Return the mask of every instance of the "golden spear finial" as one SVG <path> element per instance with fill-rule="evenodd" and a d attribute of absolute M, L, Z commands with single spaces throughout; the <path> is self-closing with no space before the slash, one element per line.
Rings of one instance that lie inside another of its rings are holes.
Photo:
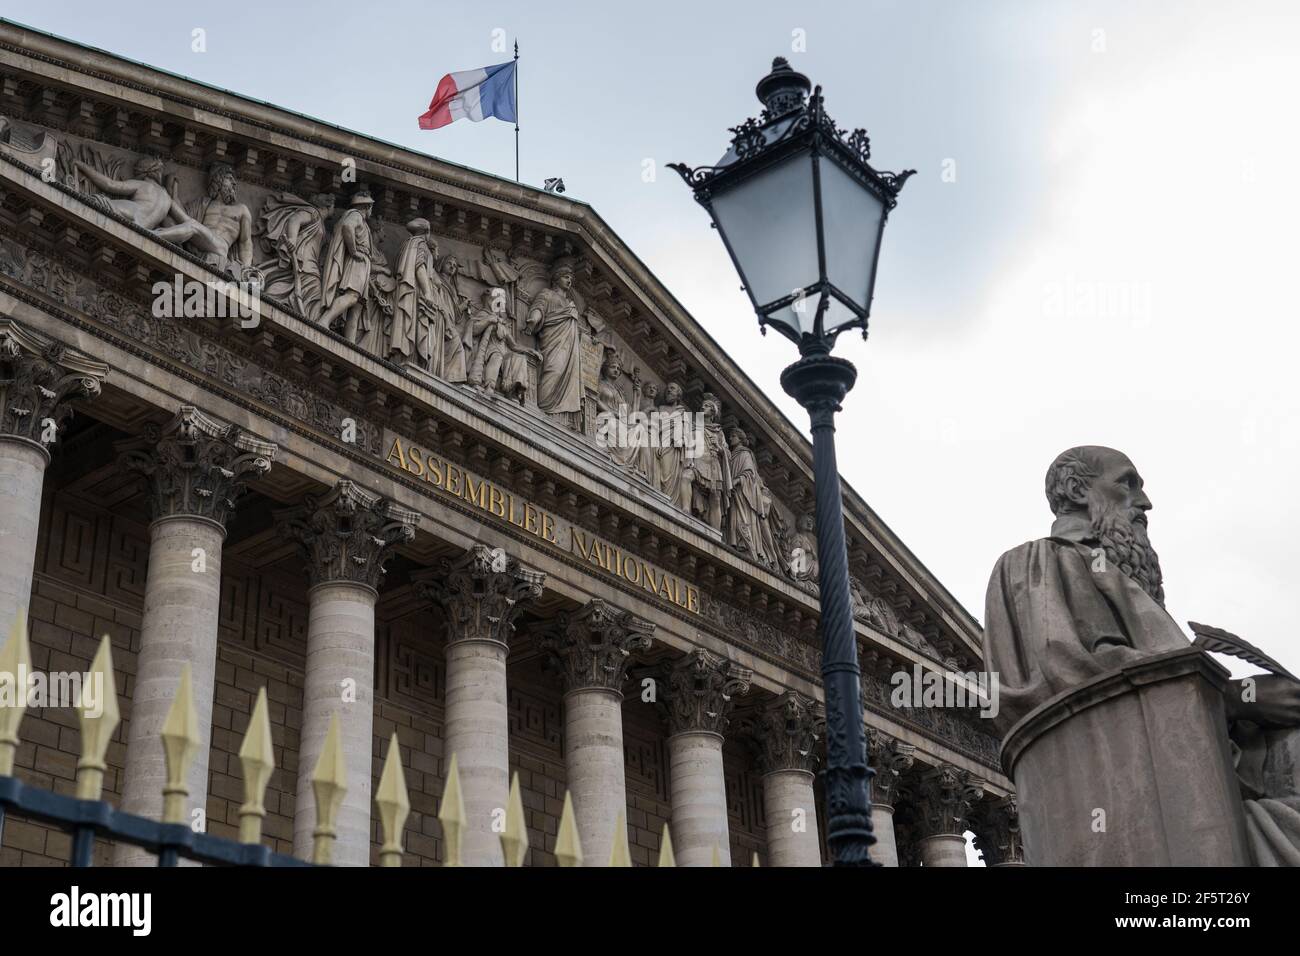
<path fill-rule="evenodd" d="M 77 765 L 76 794 L 79 799 L 96 800 L 101 798 L 104 774 L 107 768 L 105 756 L 108 745 L 120 719 L 113 668 L 110 637 L 105 633 L 86 677 L 92 688 L 83 685 L 77 705 L 80 721 L 82 753 Z"/>
<path fill-rule="evenodd" d="M 201 742 L 198 727 L 198 718 L 194 703 L 190 662 L 183 664 L 176 695 L 165 719 L 160 733 L 164 751 L 166 771 L 162 820 L 167 823 L 182 823 L 187 821 L 187 799 L 190 791 L 185 777 Z"/>
<path fill-rule="evenodd" d="M 346 764 L 341 742 L 339 718 L 336 712 L 332 716 L 322 750 L 311 778 L 315 798 L 317 824 L 313 832 L 314 841 L 312 862 L 318 865 L 330 865 L 333 845 L 337 835 L 336 819 L 346 790 Z"/>
<path fill-rule="evenodd" d="M 266 689 L 264 685 L 259 691 L 251 717 L 238 753 L 242 769 L 244 801 L 239 810 L 240 824 L 240 841 L 244 843 L 261 843 L 263 820 L 266 814 L 265 794 L 275 767 L 273 742 L 269 717 Z"/>
<path fill-rule="evenodd" d="M 400 747 L 395 731 L 391 738 L 375 799 L 379 812 L 383 836 L 380 858 L 382 866 L 400 867 L 402 862 L 402 833 L 411 808 L 401 760 Z"/>

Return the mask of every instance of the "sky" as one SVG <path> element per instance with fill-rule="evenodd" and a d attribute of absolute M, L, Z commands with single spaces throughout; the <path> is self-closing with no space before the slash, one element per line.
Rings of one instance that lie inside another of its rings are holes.
<path fill-rule="evenodd" d="M 504 176 L 514 175 L 514 129 L 495 120 L 421 132 L 415 124 L 443 74 L 504 61 L 520 42 L 521 176 L 532 185 L 561 175 L 572 198 L 587 201 L 805 434 L 806 416 L 777 383 L 794 349 L 777 335 L 762 336 L 717 235 L 667 162 L 712 163 L 728 146 L 728 128 L 759 112 L 752 88 L 778 54 L 823 86 L 828 111 L 843 128 L 866 127 L 878 168 L 915 168 L 885 231 L 868 342 L 846 335 L 837 348 L 861 373 L 838 419 L 842 475 L 978 620 L 989 574 L 999 554 L 1050 529 L 1042 477 L 1057 453 L 1076 444 L 1113 445 L 1133 458 L 1154 504 L 1149 530 L 1164 567 L 1167 607 L 1180 624 L 1193 619 L 1238 633 L 1300 674 L 1300 637 L 1286 603 L 1297 561 L 1300 388 L 1296 366 L 1300 132 L 1294 100 L 1300 81 L 1300 6 L 1287 2 L 1069 2 L 1052 0 L 788 2 L 527 2 L 211 3 L 62 0 L 6 12 L 8 18 L 448 160 Z"/>

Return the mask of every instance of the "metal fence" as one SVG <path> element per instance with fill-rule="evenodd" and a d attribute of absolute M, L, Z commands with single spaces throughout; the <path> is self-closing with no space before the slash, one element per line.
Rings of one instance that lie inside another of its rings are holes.
<path fill-rule="evenodd" d="M 345 766 L 337 715 L 332 719 L 312 780 L 317 822 L 310 863 L 272 850 L 261 842 L 265 795 L 275 765 L 265 686 L 260 690 L 238 755 L 243 777 L 244 802 L 241 806 L 238 841 L 195 831 L 186 820 L 187 772 L 201 742 L 188 663 L 184 666 L 175 697 L 161 732 L 166 768 L 161 821 L 121 811 L 102 798 L 107 748 L 120 719 L 109 636 L 103 636 L 87 677 L 102 682 L 103 694 L 93 710 L 76 701 L 80 726 L 81 752 L 77 765 L 74 797 L 27 785 L 12 775 L 28 695 L 16 676 L 31 672 L 30 646 L 24 617 L 20 612 L 0 656 L 0 680 L 12 681 L 12 691 L 0 704 L 0 837 L 7 813 L 40 822 L 72 834 L 71 866 L 92 867 L 95 839 L 102 838 L 138 847 L 157 855 L 159 867 L 175 867 L 181 858 L 205 864 L 260 867 L 329 865 L 337 834 L 336 819 L 346 789 Z M 402 866 L 401 836 L 411 809 L 396 732 L 390 740 L 375 800 L 382 831 L 381 866 Z M 462 866 L 462 839 L 467 823 L 456 757 L 452 753 L 438 814 L 444 835 L 444 866 Z M 500 837 L 506 866 L 523 867 L 529 844 L 518 773 L 512 779 Z M 554 853 L 560 867 L 582 866 L 584 862 L 571 796 L 566 792 Z M 608 866 L 631 867 L 625 813 L 619 812 Z M 668 826 L 664 825 L 658 866 L 675 866 Z M 716 846 L 713 865 L 721 865 Z"/>

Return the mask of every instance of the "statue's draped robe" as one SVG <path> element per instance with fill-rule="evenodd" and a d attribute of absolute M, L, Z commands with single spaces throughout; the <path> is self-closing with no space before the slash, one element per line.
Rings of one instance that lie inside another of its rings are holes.
<path fill-rule="evenodd" d="M 1023 544 L 1001 556 L 993 572 L 986 596 L 984 646 L 985 668 L 998 679 L 1000 708 L 994 724 L 1002 735 L 1041 702 L 1116 668 L 1156 654 L 1187 648 L 1190 642 L 1166 610 L 1111 561 L 1105 558 L 1085 516 L 1065 515 L 1055 521 L 1050 537 Z M 1247 829 L 1253 857 L 1261 865 L 1300 862 L 1300 797 L 1280 795 L 1278 799 L 1246 800 Z M 1234 747 L 1242 755 L 1258 754 L 1262 741 Z M 1239 775 L 1249 797 L 1252 791 L 1239 763 Z"/>
<path fill-rule="evenodd" d="M 466 330 L 462 327 L 461 316 L 463 308 L 461 295 L 456 277 L 439 273 L 431 276 L 434 292 L 433 308 L 439 315 L 443 330 L 443 339 L 441 367 L 435 365 L 434 372 L 452 383 L 464 383 L 468 377 L 468 364 L 464 339 Z"/>
<path fill-rule="evenodd" d="M 362 301 L 368 298 L 369 290 L 371 252 L 370 246 L 371 234 L 361 213 L 355 209 L 349 209 L 341 217 L 332 234 L 326 260 L 323 304 L 326 309 L 339 297 L 347 292 L 355 292 Z M 344 241 L 344 234 L 349 231 L 353 234 L 356 250 L 363 258 L 359 261 L 349 256 Z"/>
<path fill-rule="evenodd" d="M 434 260 L 427 241 L 422 235 L 407 240 L 400 251 L 396 269 L 397 288 L 394 297 L 392 322 L 387 349 L 389 357 L 408 360 L 414 355 L 420 368 L 441 373 L 443 338 L 444 332 L 440 315 L 433 310 L 430 303 L 422 294 L 418 272 L 423 267 L 426 280 L 431 283 L 434 272 Z"/>
<path fill-rule="evenodd" d="M 684 404 L 659 406 L 659 446 L 656 452 L 655 480 L 661 491 L 671 499 L 678 508 L 689 513 L 691 501 L 693 469 L 686 457 L 686 447 L 693 439 L 693 417 Z"/>
<path fill-rule="evenodd" d="M 325 232 L 324 223 L 320 211 L 310 203 L 290 193 L 280 193 L 267 196 L 260 215 L 264 248 L 274 257 L 256 266 L 264 275 L 263 296 L 286 299 L 309 320 L 315 322 L 319 317 L 321 310 L 322 281 L 320 260 Z M 304 219 L 289 250 L 281 249 L 281 240 L 287 241 L 289 223 L 300 216 Z"/>
<path fill-rule="evenodd" d="M 608 434 L 609 442 L 606 449 L 614 463 L 624 468 L 635 470 L 640 450 L 639 443 L 644 437 L 644 428 L 639 433 L 631 420 L 632 406 L 627 400 L 618 383 L 602 376 L 599 382 L 596 399 L 598 412 L 610 416 L 611 423 L 622 421 L 625 430 L 622 434 L 614 424 Z"/>
<path fill-rule="evenodd" d="M 551 288 L 540 291 L 532 302 L 532 310 L 542 313 L 536 329 L 542 361 L 537 392 L 538 407 L 551 414 L 580 412 L 582 405 L 582 386 L 580 368 L 581 336 L 581 323 L 576 304 L 560 290 Z"/>
<path fill-rule="evenodd" d="M 764 559 L 762 534 L 759 526 L 761 506 L 761 486 L 754 454 L 748 447 L 740 447 L 733 452 L 730 463 L 732 495 L 727 532 L 727 542 L 761 561 Z"/>

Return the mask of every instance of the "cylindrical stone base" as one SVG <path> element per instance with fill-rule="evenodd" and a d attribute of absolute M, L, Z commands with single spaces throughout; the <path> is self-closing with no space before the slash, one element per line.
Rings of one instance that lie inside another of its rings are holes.
<path fill-rule="evenodd" d="M 186 778 L 189 788 L 187 822 L 195 822 L 194 810 L 206 810 L 207 788 L 219 612 L 223 527 L 212 519 L 173 515 L 153 522 L 141 630 L 141 642 L 127 731 L 127 751 L 121 808 L 127 812 L 157 819 L 161 816 L 166 768 L 160 733 L 177 692 L 184 664 L 189 664 L 200 741 Z M 114 853 L 115 866 L 156 866 L 156 856 L 137 848 L 120 844 Z"/>
<path fill-rule="evenodd" d="M 294 821 L 294 854 L 301 859 L 311 859 L 317 817 L 311 777 L 321 754 L 332 717 L 337 713 L 346 768 L 346 790 L 337 818 L 337 838 L 332 851 L 333 866 L 368 866 L 370 862 L 370 826 L 372 755 L 375 591 L 362 583 L 334 582 L 315 585 L 310 590 L 302 724 Z"/>
<path fill-rule="evenodd" d="M 711 866 L 715 848 L 722 866 L 731 866 L 721 735 L 712 732 L 690 731 L 669 736 L 671 801 L 671 833 L 677 866 Z"/>
<path fill-rule="evenodd" d="M 894 809 L 891 805 L 872 803 L 871 808 L 872 829 L 877 841 L 870 850 L 872 861 L 883 867 L 900 867 L 894 825 Z"/>
<path fill-rule="evenodd" d="M 919 845 L 922 867 L 967 867 L 965 836 L 958 834 L 937 834 L 920 840 Z"/>
<path fill-rule="evenodd" d="M 8 641 L 13 622 L 19 611 L 26 617 L 31 594 L 40 520 L 43 479 L 50 455 L 34 441 L 8 436 L 0 436 L 0 647 Z"/>
<path fill-rule="evenodd" d="M 488 639 L 463 639 L 450 642 L 446 649 L 445 759 L 456 756 L 467 819 L 462 846 L 463 866 L 500 866 L 504 863 L 499 828 L 494 829 L 494 820 L 503 820 L 509 793 L 506 644 Z"/>
<path fill-rule="evenodd" d="M 813 786 L 814 777 L 811 772 L 795 769 L 768 772 L 762 779 L 765 814 L 767 825 L 766 835 L 769 865 L 775 867 L 814 867 L 822 865 Z"/>
<path fill-rule="evenodd" d="M 620 811 L 626 812 L 626 799 L 621 711 L 622 695 L 617 691 L 604 688 L 584 688 L 568 692 L 564 699 L 566 771 L 569 791 L 572 797 L 585 866 L 605 866 L 609 862 Z"/>

